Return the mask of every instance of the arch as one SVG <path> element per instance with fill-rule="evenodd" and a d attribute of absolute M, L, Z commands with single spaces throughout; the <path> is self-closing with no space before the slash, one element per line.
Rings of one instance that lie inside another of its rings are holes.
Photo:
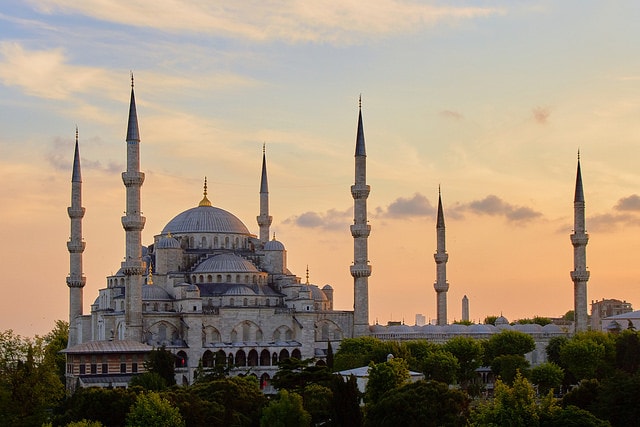
<path fill-rule="evenodd" d="M 234 357 L 232 353 L 229 353 L 227 360 L 228 366 L 229 367 L 233 367 L 234 365 Z"/>
<path fill-rule="evenodd" d="M 192 275 L 191 278 L 192 283 L 194 283 L 195 285 L 196 281 L 196 275 Z"/>
<path fill-rule="evenodd" d="M 272 365 L 275 366 L 278 364 L 278 354 L 275 352 L 273 352 L 272 357 Z"/>
<path fill-rule="evenodd" d="M 244 282 L 245 284 L 249 284 L 249 275 L 245 275 L 244 278 Z"/>
<path fill-rule="evenodd" d="M 203 283 L 204 281 L 203 275 L 199 275 L 198 280 L 199 278 L 199 283 Z"/>
<path fill-rule="evenodd" d="M 221 341 L 221 335 L 219 331 L 215 327 L 211 326 L 207 326 L 203 328 L 203 345 L 205 344 L 212 343 L 216 343 Z"/>
<path fill-rule="evenodd" d="M 180 351 L 176 354 L 175 361 L 175 366 L 176 368 L 180 368 L 187 367 L 188 365 L 188 360 L 187 355 L 184 351 Z"/>
<path fill-rule="evenodd" d="M 201 248 L 206 248 L 207 246 L 207 240 L 205 236 L 202 236 L 201 241 Z"/>
<path fill-rule="evenodd" d="M 218 238 L 219 237 L 215 236 L 213 242 L 214 249 L 215 248 L 217 248 L 219 244 Z"/>
<path fill-rule="evenodd" d="M 254 349 L 253 349 L 248 353 L 247 364 L 249 366 L 258 366 L 258 352 Z"/>
<path fill-rule="evenodd" d="M 231 283 L 232 282 L 232 278 L 231 274 L 227 274 L 226 277 L 226 281 L 227 283 Z"/>
<path fill-rule="evenodd" d="M 265 349 L 264 348 L 260 354 L 260 366 L 270 366 L 271 359 L 269 351 Z"/>
<path fill-rule="evenodd" d="M 236 330 L 233 330 L 230 335 L 231 341 L 232 342 L 237 342 L 238 339 L 237 336 L 238 335 Z"/>
<path fill-rule="evenodd" d="M 244 298 L 243 301 L 243 306 L 245 306 L 245 308 L 248 304 L 248 298 Z"/>
<path fill-rule="evenodd" d="M 325 361 L 323 360 L 319 360 L 316 362 L 316 366 L 320 367 L 324 367 L 327 366 Z"/>
<path fill-rule="evenodd" d="M 250 340 L 251 325 L 248 323 L 244 323 L 242 326 L 242 340 L 245 342 L 251 341 Z"/>
<path fill-rule="evenodd" d="M 210 351 L 208 350 L 203 354 L 202 359 L 202 367 L 205 368 L 212 368 L 214 365 L 214 354 Z"/>
<path fill-rule="evenodd" d="M 121 286 L 125 286 L 125 279 L 123 278 L 120 279 L 120 284 Z"/>
<path fill-rule="evenodd" d="M 229 237 L 227 236 L 225 237 L 224 248 L 229 248 Z"/>
<path fill-rule="evenodd" d="M 220 274 L 219 273 L 216 277 L 217 284 L 218 283 L 222 283 L 222 275 Z"/>
<path fill-rule="evenodd" d="M 227 358 L 225 352 L 222 350 L 220 350 L 215 353 L 214 361 L 214 365 L 217 366 L 224 366 L 227 362 Z"/>
<path fill-rule="evenodd" d="M 195 247 L 194 244 L 194 237 L 192 236 L 190 237 L 189 238 L 189 248 L 193 248 Z"/>
<path fill-rule="evenodd" d="M 241 276 L 240 274 L 236 274 L 235 283 L 240 283 L 241 281 Z"/>
<path fill-rule="evenodd" d="M 235 238 L 234 249 L 238 247 L 239 245 L 239 241 L 238 237 Z"/>
<path fill-rule="evenodd" d="M 288 350 L 284 349 L 282 349 L 279 354 L 279 362 L 281 362 L 290 358 L 290 356 Z"/>
<path fill-rule="evenodd" d="M 210 274 L 208 275 L 207 276 L 207 283 L 211 283 L 213 282 L 213 278 L 211 274 Z"/>
<path fill-rule="evenodd" d="M 246 366 L 247 362 L 246 354 L 243 350 L 239 350 L 236 352 L 235 361 L 235 366 Z"/>
<path fill-rule="evenodd" d="M 300 360 L 302 359 L 300 350 L 297 348 L 293 350 L 291 354 L 291 358 L 294 358 Z"/>

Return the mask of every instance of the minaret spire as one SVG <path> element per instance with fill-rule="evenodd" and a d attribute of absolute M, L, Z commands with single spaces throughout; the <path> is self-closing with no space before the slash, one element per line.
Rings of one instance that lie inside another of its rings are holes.
<path fill-rule="evenodd" d="M 127 144 L 127 171 L 122 173 L 123 182 L 126 188 L 126 211 L 121 220 L 126 236 L 126 249 L 125 260 L 122 264 L 123 270 L 126 277 L 125 288 L 125 336 L 121 338 L 142 342 L 142 289 L 144 269 L 142 258 L 142 238 L 141 234 L 145 224 L 145 218 L 141 214 L 141 189 L 145 176 L 140 170 L 140 154 L 139 145 L 140 141 L 135 100 L 133 73 L 131 73 L 131 93 L 128 124 L 126 140 Z"/>
<path fill-rule="evenodd" d="M 449 285 L 446 278 L 446 264 L 448 260 L 448 255 L 446 251 L 445 226 L 440 187 L 438 188 L 438 203 L 436 227 L 437 239 L 437 249 L 434 257 L 436 264 L 436 281 L 434 287 L 437 297 L 437 325 L 447 325 L 447 300 L 446 298 Z"/>
<path fill-rule="evenodd" d="M 354 261 L 350 269 L 351 274 L 354 279 L 354 323 L 353 336 L 357 337 L 369 334 L 368 305 L 368 278 L 371 274 L 371 268 L 368 258 L 368 237 L 370 233 L 370 226 L 367 219 L 367 201 L 370 191 L 370 186 L 366 184 L 366 157 L 365 142 L 362 119 L 361 104 L 361 96 L 359 102 L 359 108 L 355 155 L 355 184 L 351 186 L 351 193 L 354 200 L 354 224 L 350 226 L 351 232 L 354 239 Z"/>
<path fill-rule="evenodd" d="M 574 303 L 575 325 L 575 332 L 579 332 L 586 331 L 588 327 L 587 297 L 587 284 L 590 274 L 586 266 L 586 246 L 590 236 L 586 233 L 585 220 L 585 203 L 580 163 L 580 153 L 578 150 L 578 157 L 575 192 L 574 199 L 574 233 L 570 236 L 574 251 L 574 268 L 571 272 L 571 277 L 574 284 Z"/>
<path fill-rule="evenodd" d="M 257 222 L 259 226 L 260 234 L 260 240 L 263 244 L 269 241 L 269 228 L 272 222 L 272 216 L 269 215 L 269 196 L 267 175 L 266 162 L 266 145 L 263 143 L 263 153 L 261 177 L 260 190 L 260 209 L 259 216 L 257 216 Z"/>
<path fill-rule="evenodd" d="M 82 205 L 82 185 L 80 160 L 78 138 L 78 129 L 76 125 L 75 151 L 72 172 L 71 206 L 68 209 L 68 213 L 71 223 L 71 235 L 70 239 L 67 243 L 67 247 L 70 254 L 70 275 L 65 279 L 70 292 L 69 317 L 69 331 L 68 348 L 80 343 L 78 319 L 83 313 L 83 288 L 86 283 L 86 279 L 83 273 L 83 254 L 85 247 L 85 243 L 82 236 L 82 220 L 85 213 L 85 209 Z"/>

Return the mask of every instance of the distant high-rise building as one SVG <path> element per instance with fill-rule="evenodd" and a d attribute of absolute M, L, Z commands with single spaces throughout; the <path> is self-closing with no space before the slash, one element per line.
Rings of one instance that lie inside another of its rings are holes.
<path fill-rule="evenodd" d="M 415 317 L 415 325 L 418 326 L 424 326 L 426 323 L 426 319 L 425 315 L 421 314 L 416 314 Z"/>
<path fill-rule="evenodd" d="M 468 298 L 465 294 L 462 299 L 462 321 L 468 322 L 470 320 L 469 309 L 469 300 Z"/>
<path fill-rule="evenodd" d="M 621 301 L 617 299 L 604 299 L 600 301 L 592 301 L 591 306 L 591 329 L 599 331 L 602 330 L 602 320 L 605 318 L 631 312 L 633 311 L 631 302 Z"/>

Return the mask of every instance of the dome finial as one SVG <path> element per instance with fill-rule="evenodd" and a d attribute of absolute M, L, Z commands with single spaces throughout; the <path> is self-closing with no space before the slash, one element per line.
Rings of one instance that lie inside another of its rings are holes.
<path fill-rule="evenodd" d="M 131 86 L 133 90 L 134 87 L 134 75 L 132 71 L 130 70 Z"/>
<path fill-rule="evenodd" d="M 153 264 L 151 263 L 149 263 L 149 267 L 147 280 L 147 284 L 149 285 L 153 285 Z"/>
<path fill-rule="evenodd" d="M 200 202 L 199 205 L 200 207 L 207 206 L 213 206 L 207 197 L 207 178 L 205 175 L 204 181 L 204 185 L 203 198 Z"/>
<path fill-rule="evenodd" d="M 275 242 L 276 238 L 276 234 L 274 231 L 273 235 L 273 239 Z"/>
<path fill-rule="evenodd" d="M 359 109 L 361 109 L 362 105 L 362 96 L 360 93 L 359 98 Z"/>
<path fill-rule="evenodd" d="M 309 285 L 309 267 L 307 263 L 306 274 L 306 285 Z"/>
<path fill-rule="evenodd" d="M 580 160 L 580 150 L 578 147 L 577 158 L 579 162 Z"/>

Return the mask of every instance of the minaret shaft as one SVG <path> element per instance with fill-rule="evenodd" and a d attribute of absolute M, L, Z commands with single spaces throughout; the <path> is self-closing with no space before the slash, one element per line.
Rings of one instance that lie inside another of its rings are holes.
<path fill-rule="evenodd" d="M 142 231 L 146 220 L 141 214 L 141 187 L 144 181 L 144 175 L 140 170 L 139 136 L 134 93 L 132 84 L 128 129 L 127 134 L 127 170 L 122 175 L 123 182 L 126 188 L 126 213 L 121 219 L 126 239 L 125 260 L 122 265 L 125 276 L 125 339 L 142 341 L 142 288 L 144 268 L 142 257 Z"/>
<path fill-rule="evenodd" d="M 446 251 L 446 242 L 444 217 L 441 196 L 439 193 L 436 227 L 437 237 L 437 249 L 434 257 L 436 264 L 436 281 L 433 286 L 436 292 L 437 314 L 437 325 L 447 325 L 447 293 L 449 286 L 446 276 L 446 264 L 448 260 L 448 255 Z"/>
<path fill-rule="evenodd" d="M 368 335 L 369 331 L 368 284 L 368 278 L 371 273 L 368 257 L 368 237 L 370 233 L 370 226 L 367 219 L 367 199 L 371 189 L 366 183 L 366 154 L 361 109 L 359 110 L 358 127 L 356 139 L 355 166 L 355 182 L 351 189 L 351 193 L 354 200 L 354 224 L 350 227 L 354 242 L 354 262 L 350 269 L 351 274 L 354 279 L 354 328 L 353 333 L 354 337 Z"/>
<path fill-rule="evenodd" d="M 66 280 L 70 292 L 69 297 L 69 334 L 68 347 L 79 344 L 80 337 L 76 322 L 77 318 L 83 314 L 83 288 L 86 283 L 86 279 L 83 273 L 83 254 L 85 247 L 82 235 L 82 220 L 85 213 L 85 209 L 82 205 L 82 184 L 77 129 L 76 132 L 76 138 L 72 178 L 71 201 L 71 205 L 68 209 L 68 213 L 70 220 L 70 239 L 67 243 L 67 247 L 70 254 L 70 272 Z"/>
<path fill-rule="evenodd" d="M 574 257 L 574 269 L 570 273 L 574 286 L 574 302 L 575 332 L 587 331 L 588 327 L 587 288 L 587 284 L 590 274 L 586 266 L 586 247 L 590 236 L 586 233 L 585 220 L 585 205 L 580 164 L 580 160 L 578 159 L 575 196 L 574 201 L 574 233 L 570 236 L 573 247 Z"/>

